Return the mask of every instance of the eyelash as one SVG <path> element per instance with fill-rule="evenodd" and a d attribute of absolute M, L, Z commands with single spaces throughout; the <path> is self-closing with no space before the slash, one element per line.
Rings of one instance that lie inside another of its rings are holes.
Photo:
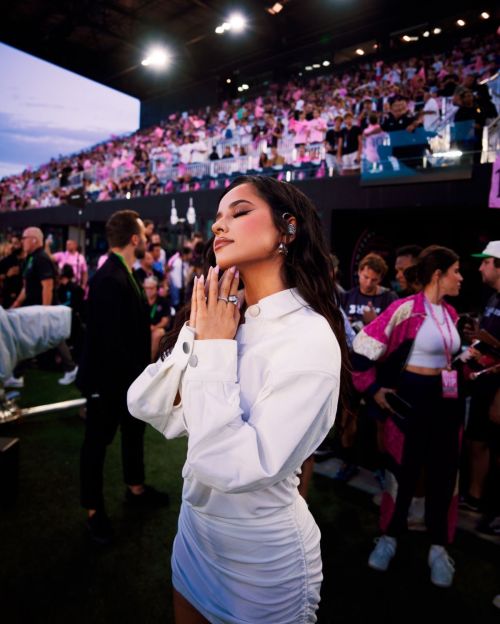
<path fill-rule="evenodd" d="M 242 212 L 238 212 L 233 215 L 234 218 L 248 214 L 248 213 L 252 211 L 240 211 Z"/>

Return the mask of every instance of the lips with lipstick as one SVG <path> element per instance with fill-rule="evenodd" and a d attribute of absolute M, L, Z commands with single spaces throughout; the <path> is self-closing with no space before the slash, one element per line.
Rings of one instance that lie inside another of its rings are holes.
<path fill-rule="evenodd" d="M 216 252 L 223 247 L 224 247 L 234 242 L 233 240 L 222 237 L 218 238 L 214 241 L 214 251 Z"/>

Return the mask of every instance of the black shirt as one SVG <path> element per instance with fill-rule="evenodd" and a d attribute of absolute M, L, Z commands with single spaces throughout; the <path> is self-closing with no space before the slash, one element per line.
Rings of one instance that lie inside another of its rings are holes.
<path fill-rule="evenodd" d="M 149 316 L 151 325 L 157 325 L 163 318 L 171 316 L 171 307 L 170 302 L 168 298 L 157 297 L 156 302 L 152 305 L 148 304 Z"/>
<path fill-rule="evenodd" d="M 1 302 L 4 308 L 9 308 L 16 299 L 22 289 L 23 284 L 22 269 L 23 262 L 20 258 L 20 253 L 13 252 L 1 260 L 0 261 L 0 276 L 4 276 L 1 295 Z M 15 268 L 18 271 L 13 275 L 7 276 L 8 271 Z"/>
<path fill-rule="evenodd" d="M 55 280 L 57 274 L 55 266 L 45 251 L 40 247 L 27 257 L 23 273 L 26 298 L 23 304 L 24 306 L 33 305 L 42 305 L 42 281 L 49 279 Z M 53 297 L 52 303 L 54 302 L 55 286 L 54 282 Z"/>
<path fill-rule="evenodd" d="M 349 129 L 345 127 L 342 131 L 342 154 L 345 155 L 353 153 L 358 151 L 359 147 L 359 137 L 362 133 L 361 128 L 357 126 L 353 126 Z"/>
<path fill-rule="evenodd" d="M 150 276 L 154 276 L 160 282 L 164 280 L 164 275 L 158 271 L 152 268 L 152 274 L 149 274 L 141 267 L 133 270 L 133 274 L 138 283 L 143 286 L 145 279 Z"/>
<path fill-rule="evenodd" d="M 480 325 L 481 329 L 488 331 L 491 335 L 500 340 L 500 292 L 495 292 L 488 301 L 481 319 Z"/>
<path fill-rule="evenodd" d="M 362 320 L 364 309 L 370 302 L 378 316 L 383 311 L 394 301 L 398 299 L 396 293 L 386 288 L 383 288 L 381 294 L 370 296 L 362 294 L 358 286 L 344 293 L 343 299 L 343 308 L 351 323 Z"/>
<path fill-rule="evenodd" d="M 338 142 L 342 137 L 342 130 L 338 131 L 334 129 L 331 129 L 326 132 L 325 140 L 329 145 L 328 150 L 327 148 L 327 153 L 336 155 L 338 147 Z"/>

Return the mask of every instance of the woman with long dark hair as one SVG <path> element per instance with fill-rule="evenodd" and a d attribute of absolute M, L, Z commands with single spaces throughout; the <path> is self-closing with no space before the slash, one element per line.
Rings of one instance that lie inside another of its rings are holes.
<path fill-rule="evenodd" d="M 128 401 L 131 413 L 158 428 L 167 438 L 185 435 L 189 438 L 178 532 L 173 547 L 172 564 L 176 621 L 183 624 L 261 622 L 290 624 L 315 622 L 322 577 L 318 527 L 297 489 L 301 465 L 315 450 L 333 425 L 340 391 L 347 377 L 343 320 L 335 299 L 334 281 L 329 270 L 329 255 L 322 236 L 319 216 L 309 199 L 294 186 L 266 177 L 246 176 L 236 179 L 221 197 L 206 258 L 205 273 L 195 283 L 190 310 L 185 312 L 186 324 L 166 337 L 164 358 L 147 368 L 129 389 Z M 245 288 L 238 293 L 240 280 Z"/>
<path fill-rule="evenodd" d="M 423 289 L 419 293 L 395 302 L 358 334 L 353 343 L 353 378 L 356 389 L 377 403 L 387 415 L 384 425 L 384 441 L 386 453 L 386 489 L 382 496 L 380 519 L 382 534 L 369 558 L 370 567 L 385 572 L 396 552 L 397 539 L 407 528 L 407 513 L 423 468 L 425 473 L 425 520 L 431 543 L 428 560 L 432 584 L 448 588 L 453 582 L 454 565 L 445 548 L 453 539 L 456 526 L 458 502 L 458 470 L 464 411 L 459 394 L 457 373 L 451 366 L 453 357 L 460 349 L 460 337 L 456 328 L 458 316 L 454 308 L 443 299 L 447 296 L 458 296 L 462 279 L 459 269 L 459 258 L 451 249 L 434 245 L 423 250 L 419 256 L 416 267 L 417 280 Z"/>

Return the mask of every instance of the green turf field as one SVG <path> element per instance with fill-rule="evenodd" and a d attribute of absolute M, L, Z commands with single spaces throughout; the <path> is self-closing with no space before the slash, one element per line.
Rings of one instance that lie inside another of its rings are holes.
<path fill-rule="evenodd" d="M 128 509 L 123 502 L 119 439 L 115 440 L 108 453 L 105 476 L 107 508 L 116 530 L 116 542 L 110 547 L 97 547 L 88 541 L 84 525 L 84 513 L 79 507 L 78 464 L 84 425 L 77 411 L 40 415 L 14 423 L 0 425 L 0 436 L 20 437 L 20 470 L 19 497 L 15 508 L 0 512 L 0 622 L 7 624 L 156 623 L 168 624 L 173 621 L 170 594 L 170 555 L 180 503 L 181 470 L 185 454 L 185 440 L 166 441 L 149 427 L 146 436 L 147 482 L 170 493 L 172 501 L 170 509 L 146 512 Z M 500 622 L 500 612 L 490 605 L 493 596 L 500 592 L 500 547 L 466 532 L 459 532 L 451 553 L 456 562 L 457 570 L 453 589 L 441 590 L 430 585 L 426 559 L 428 547 L 425 534 L 411 533 L 401 541 L 397 556 L 387 574 L 380 574 L 370 570 L 365 563 L 377 530 L 377 509 L 365 493 L 316 475 L 313 480 L 309 505 L 321 528 L 324 574 L 319 622 L 337 624 L 372 622 L 397 623 L 435 621 L 481 623 Z M 56 383 L 60 374 L 30 370 L 26 375 L 26 386 L 22 393 L 23 405 L 32 405 L 78 397 L 75 387 L 61 387 Z"/>

